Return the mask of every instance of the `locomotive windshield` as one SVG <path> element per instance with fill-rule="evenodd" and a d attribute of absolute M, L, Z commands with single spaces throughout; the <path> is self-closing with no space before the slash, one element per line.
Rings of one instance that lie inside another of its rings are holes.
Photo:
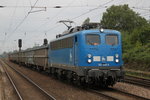
<path fill-rule="evenodd" d="M 106 35 L 106 44 L 111 45 L 117 45 L 118 43 L 118 36 L 116 35 Z"/>
<path fill-rule="evenodd" d="M 86 43 L 89 45 L 99 45 L 100 43 L 100 36 L 95 34 L 90 34 L 86 35 Z"/>

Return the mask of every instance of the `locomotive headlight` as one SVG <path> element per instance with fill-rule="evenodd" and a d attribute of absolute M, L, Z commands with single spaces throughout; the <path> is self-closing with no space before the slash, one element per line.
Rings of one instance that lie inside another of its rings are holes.
<path fill-rule="evenodd" d="M 87 57 L 90 58 L 93 56 L 90 54 L 88 54 Z"/>
<path fill-rule="evenodd" d="M 88 63 L 91 63 L 93 61 L 90 59 L 88 59 Z"/>
<path fill-rule="evenodd" d="M 119 61 L 119 59 L 116 59 L 115 62 L 118 63 Z"/>
<path fill-rule="evenodd" d="M 102 34 L 104 31 L 104 29 L 101 28 L 100 31 Z"/>
<path fill-rule="evenodd" d="M 115 57 L 118 58 L 119 58 L 119 54 L 115 54 Z"/>

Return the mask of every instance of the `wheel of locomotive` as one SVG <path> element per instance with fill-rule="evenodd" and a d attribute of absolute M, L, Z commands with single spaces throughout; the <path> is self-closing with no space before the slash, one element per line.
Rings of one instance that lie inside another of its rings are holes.
<path fill-rule="evenodd" d="M 72 75 L 72 82 L 74 85 L 81 86 L 81 82 L 80 78 L 77 74 L 73 72 Z"/>
<path fill-rule="evenodd" d="M 66 71 L 66 79 L 69 84 L 72 83 L 73 83 L 73 81 L 72 72 L 70 71 Z"/>
<path fill-rule="evenodd" d="M 103 81 L 105 80 L 99 80 L 99 83 L 101 83 L 97 85 L 98 87 L 103 88 L 108 88 L 109 84 L 105 81 L 107 80 Z"/>
<path fill-rule="evenodd" d="M 58 72 L 58 68 L 54 68 L 53 71 L 53 77 L 56 79 L 58 79 L 58 74 L 59 76 Z"/>
<path fill-rule="evenodd" d="M 62 73 L 61 69 L 57 69 L 57 73 L 56 76 L 58 80 L 62 80 Z"/>
<path fill-rule="evenodd" d="M 109 85 L 108 84 L 104 84 L 101 86 L 98 87 L 104 88 L 108 88 Z"/>
<path fill-rule="evenodd" d="M 76 84 L 77 86 L 81 86 L 81 81 L 79 76 L 77 76 L 77 78 L 76 82 L 77 80 Z"/>
<path fill-rule="evenodd" d="M 51 75 L 54 79 L 55 77 L 55 68 L 53 66 L 51 69 Z"/>
<path fill-rule="evenodd" d="M 66 82 L 67 78 L 67 74 L 68 74 L 66 70 L 63 70 L 61 76 L 62 80 L 65 80 Z"/>

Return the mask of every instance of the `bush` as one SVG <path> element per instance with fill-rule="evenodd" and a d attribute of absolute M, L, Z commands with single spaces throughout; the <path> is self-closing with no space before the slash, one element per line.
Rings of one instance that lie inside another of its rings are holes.
<path fill-rule="evenodd" d="M 133 69 L 143 70 L 150 71 L 150 27 L 146 28 L 145 27 L 140 29 L 135 29 L 130 35 L 127 33 L 123 32 L 123 59 L 126 67 Z"/>

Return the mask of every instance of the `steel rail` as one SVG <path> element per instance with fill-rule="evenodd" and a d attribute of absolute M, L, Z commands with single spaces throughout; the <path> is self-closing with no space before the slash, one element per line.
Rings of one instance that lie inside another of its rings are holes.
<path fill-rule="evenodd" d="M 46 94 L 44 95 L 47 95 L 50 99 L 51 100 L 56 100 L 56 98 L 55 98 L 43 89 L 29 78 L 22 73 L 11 66 L 6 62 L 4 60 L 5 64 L 6 64 L 11 68 L 21 75 L 23 77 L 28 81 L 31 83 L 44 93 Z"/>
<path fill-rule="evenodd" d="M 0 59 L 1 64 L 2 62 L 3 64 L 2 66 L 9 80 L 16 92 L 20 100 L 24 100 L 16 86 L 15 83 L 10 75 L 7 71 L 7 70 L 4 66 L 4 62 L 1 60 Z"/>
<path fill-rule="evenodd" d="M 129 79 L 127 79 L 123 82 L 128 83 L 140 86 L 145 87 L 146 87 L 150 88 L 150 83 L 145 83 L 141 81 L 137 81 Z"/>
<path fill-rule="evenodd" d="M 128 96 L 137 98 L 143 100 L 150 100 L 150 99 L 140 96 L 126 92 L 116 89 L 111 89 L 114 91 L 119 92 Z"/>
<path fill-rule="evenodd" d="M 133 76 L 129 75 L 125 75 L 126 77 L 130 77 L 143 80 L 145 81 L 149 81 L 150 83 L 150 79 L 148 79 L 140 77 Z"/>
<path fill-rule="evenodd" d="M 132 97 L 136 99 L 145 100 L 150 100 L 150 99 L 143 97 L 133 94 L 116 89 L 111 88 L 107 89 L 105 89 L 107 90 L 103 92 L 111 92 L 114 93 L 115 92 L 121 95 L 128 96 L 126 97 L 131 97 L 132 99 Z M 105 93 L 102 92 L 104 91 L 100 91 L 92 89 L 87 89 L 90 91 L 94 93 L 102 95 L 110 99 L 116 100 L 120 100 L 120 99 L 112 95 L 111 97 L 108 93 L 108 95 Z M 112 91 L 110 91 L 110 90 L 111 90 Z"/>
<path fill-rule="evenodd" d="M 137 85 L 140 86 L 146 87 L 150 88 L 150 80 L 148 79 L 140 78 L 132 76 L 125 76 L 125 78 L 124 82 Z"/>
<path fill-rule="evenodd" d="M 101 95 L 109 99 L 114 100 L 120 100 L 118 99 L 113 97 L 105 94 L 99 91 L 92 89 L 86 89 L 89 91 L 95 93 L 99 95 Z"/>

